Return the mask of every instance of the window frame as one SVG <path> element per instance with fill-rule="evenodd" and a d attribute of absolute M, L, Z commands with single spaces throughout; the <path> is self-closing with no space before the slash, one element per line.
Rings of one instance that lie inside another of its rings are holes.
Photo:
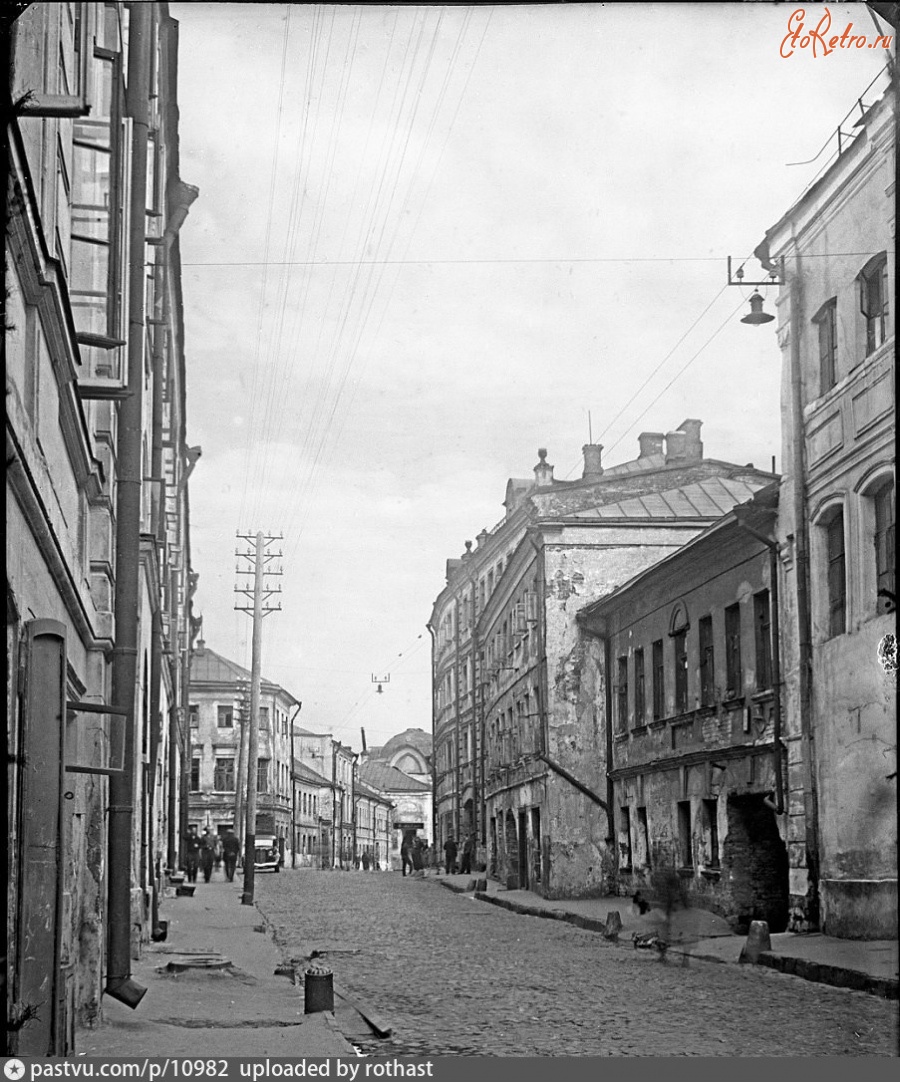
<path fill-rule="evenodd" d="M 627 732 L 628 728 L 628 654 L 617 657 L 617 683 L 616 687 L 617 697 L 617 732 L 621 734 Z"/>
<path fill-rule="evenodd" d="M 821 525 L 824 538 L 824 554 L 826 566 L 828 639 L 834 638 L 846 633 L 848 609 L 846 527 L 844 508 L 840 505 Z"/>
<path fill-rule="evenodd" d="M 687 712 L 689 701 L 688 658 L 687 635 L 687 627 L 674 631 L 672 636 L 674 653 L 675 669 L 675 714 Z"/>
<path fill-rule="evenodd" d="M 867 262 L 858 275 L 860 311 L 863 317 L 865 337 L 864 347 L 864 356 L 868 357 L 884 344 L 888 337 L 889 292 L 887 256 L 887 252 L 883 251 Z"/>
<path fill-rule="evenodd" d="M 896 608 L 896 601 L 880 594 L 883 588 L 896 596 L 895 552 L 895 525 L 896 503 L 895 483 L 892 477 L 885 477 L 867 494 L 872 502 L 873 537 L 876 601 L 876 614 L 892 614 Z M 886 496 L 887 515 L 880 516 L 879 511 Z"/>
<path fill-rule="evenodd" d="M 823 304 L 812 320 L 817 327 L 819 370 L 819 396 L 823 396 L 837 384 L 837 297 L 832 297 Z"/>

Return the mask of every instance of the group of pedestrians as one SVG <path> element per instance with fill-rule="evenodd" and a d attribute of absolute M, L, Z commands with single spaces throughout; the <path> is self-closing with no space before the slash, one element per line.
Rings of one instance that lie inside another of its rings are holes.
<path fill-rule="evenodd" d="M 475 851 L 475 836 L 471 832 L 464 841 L 461 858 L 458 862 L 459 851 L 458 844 L 451 835 L 444 844 L 445 866 L 446 874 L 471 874 Z"/>
<path fill-rule="evenodd" d="M 227 881 L 233 881 L 240 849 L 240 842 L 233 830 L 229 828 L 223 838 L 213 833 L 210 828 L 205 828 L 203 835 L 199 834 L 197 826 L 191 825 L 184 837 L 185 870 L 188 883 L 197 883 L 198 872 L 202 870 L 204 882 L 210 882 L 213 870 L 223 864 Z"/>

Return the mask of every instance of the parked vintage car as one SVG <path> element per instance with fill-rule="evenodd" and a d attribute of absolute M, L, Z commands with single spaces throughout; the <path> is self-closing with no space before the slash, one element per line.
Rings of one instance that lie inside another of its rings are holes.
<path fill-rule="evenodd" d="M 256 871 L 267 871 L 280 872 L 281 858 L 277 838 L 271 835 L 257 835 L 255 839 L 255 850 L 254 867 Z"/>

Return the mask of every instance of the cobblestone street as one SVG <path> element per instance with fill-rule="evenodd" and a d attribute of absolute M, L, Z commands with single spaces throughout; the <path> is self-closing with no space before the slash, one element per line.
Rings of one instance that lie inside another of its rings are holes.
<path fill-rule="evenodd" d="M 367 1055 L 432 1055 L 675 1055 L 712 1056 L 897 1055 L 897 1003 L 788 976 L 767 969 L 693 961 L 685 968 L 679 959 L 662 964 L 654 954 L 608 943 L 600 935 L 564 924 L 512 913 L 445 889 L 437 881 L 402 878 L 399 873 L 285 871 L 282 875 L 257 877 L 255 898 L 286 959 L 324 950 L 337 984 L 366 1001 L 394 1027 L 390 1039 L 352 1039 Z"/>

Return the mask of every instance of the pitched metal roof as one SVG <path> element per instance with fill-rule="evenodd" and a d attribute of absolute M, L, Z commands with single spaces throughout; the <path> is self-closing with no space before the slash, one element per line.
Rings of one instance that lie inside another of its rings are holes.
<path fill-rule="evenodd" d="M 761 477 L 759 482 L 717 477 L 711 477 L 704 480 L 661 492 L 646 494 L 573 512 L 562 517 L 569 520 L 592 521 L 608 519 L 668 520 L 708 518 L 715 519 L 727 514 L 736 505 L 749 499 L 768 482 Z"/>
<path fill-rule="evenodd" d="M 251 683 L 251 672 L 207 647 L 197 647 L 191 654 L 191 684 L 212 683 L 210 684 L 226 684 Z M 294 703 L 299 702 L 293 696 L 278 684 L 262 675 L 260 684 L 269 693 L 279 690 Z"/>
<path fill-rule="evenodd" d="M 357 781 L 355 788 L 355 796 L 363 796 L 392 806 L 392 802 L 384 794 L 373 789 L 366 785 L 361 781 Z"/>
<path fill-rule="evenodd" d="M 426 792 L 431 790 L 431 786 L 412 777 L 400 770 L 383 763 L 366 762 L 359 767 L 359 779 L 379 792 Z"/>
<path fill-rule="evenodd" d="M 331 786 L 332 782 L 330 780 L 295 758 L 293 761 L 293 771 L 296 777 L 303 781 L 317 785 Z"/>

